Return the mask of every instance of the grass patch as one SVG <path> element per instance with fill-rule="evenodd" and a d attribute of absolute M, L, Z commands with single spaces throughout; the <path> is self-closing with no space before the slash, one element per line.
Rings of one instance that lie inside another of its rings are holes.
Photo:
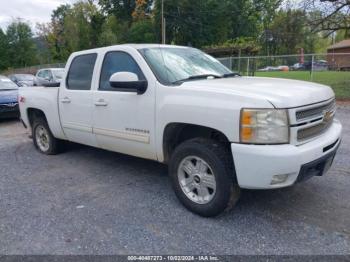
<path fill-rule="evenodd" d="M 350 99 L 350 72 L 326 71 L 321 72 L 314 72 L 313 78 L 313 82 L 315 82 L 326 85 L 330 86 L 334 91 L 337 98 L 346 99 Z M 311 81 L 311 77 L 310 72 L 302 71 L 292 71 L 290 72 L 256 72 L 256 76 L 267 77 L 282 78 L 300 80 L 307 81 Z"/>

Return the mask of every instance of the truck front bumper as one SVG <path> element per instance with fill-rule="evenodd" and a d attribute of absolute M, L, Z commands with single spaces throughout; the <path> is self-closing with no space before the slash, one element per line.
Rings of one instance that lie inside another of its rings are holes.
<path fill-rule="evenodd" d="M 20 115 L 19 109 L 18 105 L 13 106 L 0 105 L 0 119 L 14 118 L 18 118 Z"/>
<path fill-rule="evenodd" d="M 254 189 L 270 189 L 286 187 L 290 186 L 296 183 L 307 179 L 313 176 L 320 176 L 326 173 L 332 163 L 334 157 L 341 141 L 341 137 L 342 127 L 339 121 L 335 120 L 332 125 L 323 135 L 310 142 L 298 146 L 289 144 L 283 145 L 249 145 L 232 143 L 231 146 L 238 183 L 241 188 Z"/>

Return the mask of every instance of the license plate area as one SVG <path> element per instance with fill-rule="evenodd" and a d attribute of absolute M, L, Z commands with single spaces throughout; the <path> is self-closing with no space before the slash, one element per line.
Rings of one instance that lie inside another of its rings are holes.
<path fill-rule="evenodd" d="M 327 173 L 330 168 L 332 165 L 339 143 L 337 147 L 333 152 L 332 152 L 325 156 L 321 157 L 321 158 L 306 164 L 302 166 L 296 182 L 301 182 L 309 179 L 314 176 L 322 176 Z"/>
<path fill-rule="evenodd" d="M 335 155 L 334 153 L 333 156 L 332 156 L 327 159 L 326 158 L 325 164 L 324 166 L 322 175 L 326 174 L 329 170 L 331 167 L 332 166 Z"/>

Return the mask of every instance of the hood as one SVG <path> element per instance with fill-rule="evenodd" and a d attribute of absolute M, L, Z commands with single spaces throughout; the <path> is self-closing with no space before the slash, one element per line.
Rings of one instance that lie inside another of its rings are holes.
<path fill-rule="evenodd" d="M 259 99 L 264 99 L 270 102 L 275 108 L 289 108 L 302 106 L 327 100 L 334 97 L 334 92 L 330 87 L 310 82 L 285 79 L 258 77 L 237 77 L 233 78 L 211 79 L 185 82 L 179 88 L 197 88 L 205 91 L 214 92 L 212 93 L 218 92 L 230 95 L 235 95 L 253 97 Z"/>
<path fill-rule="evenodd" d="M 14 103 L 18 101 L 18 90 L 0 90 L 0 104 Z"/>

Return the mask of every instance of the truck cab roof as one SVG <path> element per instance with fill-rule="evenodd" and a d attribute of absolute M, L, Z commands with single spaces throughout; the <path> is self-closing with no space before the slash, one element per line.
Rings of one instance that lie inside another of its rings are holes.
<path fill-rule="evenodd" d="M 132 48 L 138 50 L 148 48 L 181 48 L 185 49 L 188 48 L 192 48 L 190 47 L 173 45 L 153 44 L 122 44 L 120 45 L 116 45 L 99 48 L 83 50 L 84 51 L 79 51 L 72 53 L 71 57 L 72 56 L 88 53 L 95 52 L 101 52 L 110 50 L 115 48 L 120 47 Z"/>

